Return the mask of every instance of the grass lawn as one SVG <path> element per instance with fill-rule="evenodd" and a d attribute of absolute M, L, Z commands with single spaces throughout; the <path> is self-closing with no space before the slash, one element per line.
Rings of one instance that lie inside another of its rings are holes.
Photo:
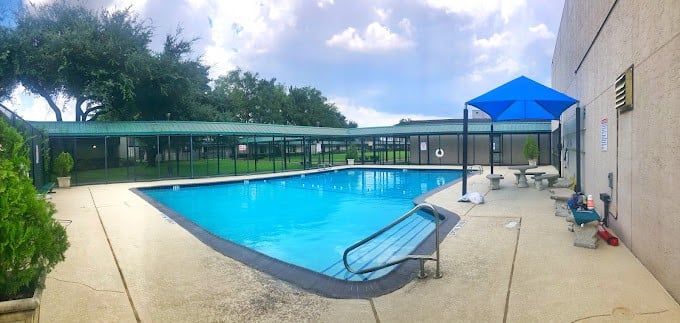
<path fill-rule="evenodd" d="M 143 181 L 170 178 L 182 178 L 235 175 L 289 171 L 303 169 L 302 156 L 296 155 L 288 158 L 284 166 L 283 158 L 269 159 L 260 159 L 256 161 L 251 159 L 237 159 L 235 163 L 233 159 L 201 159 L 193 161 L 193 176 L 191 172 L 191 162 L 186 160 L 178 161 L 162 161 L 158 167 L 144 163 L 136 163 L 130 166 L 116 167 L 105 169 L 99 169 L 75 171 L 73 175 L 74 184 L 79 184 L 113 182 Z M 319 163 L 324 164 L 344 165 L 346 161 L 345 153 L 334 153 L 330 163 L 328 154 L 324 154 L 323 159 L 318 155 L 312 156 L 311 165 L 307 164 L 307 168 L 317 168 Z M 396 155 L 397 163 L 401 164 L 405 162 L 405 151 L 397 151 Z M 370 153 L 365 153 L 365 164 L 373 164 L 374 156 Z M 386 164 L 393 164 L 393 153 L 389 152 Z M 377 161 L 384 159 L 384 154 L 377 153 Z"/>

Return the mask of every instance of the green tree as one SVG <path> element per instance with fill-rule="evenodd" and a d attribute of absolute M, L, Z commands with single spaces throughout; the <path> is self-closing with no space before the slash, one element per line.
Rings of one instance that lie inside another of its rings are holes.
<path fill-rule="evenodd" d="M 132 98 L 134 86 L 130 72 L 137 71 L 137 66 L 133 66 L 135 55 L 147 53 L 151 35 L 151 28 L 142 23 L 138 22 L 129 10 L 109 12 L 105 11 L 98 15 L 87 9 L 62 3 L 38 6 L 33 10 L 27 11 L 18 18 L 15 30 L 16 48 L 14 53 L 17 69 L 17 79 L 30 91 L 43 97 L 55 114 L 58 121 L 62 121 L 62 112 L 55 102 L 55 97 L 61 94 L 77 100 L 74 108 L 76 121 L 85 121 L 89 113 L 97 110 L 111 108 L 117 95 L 126 100 Z"/>
<path fill-rule="evenodd" d="M 257 92 L 257 84 L 259 75 L 237 69 L 227 73 L 227 75 L 221 76 L 215 81 L 215 87 L 213 91 L 214 95 L 225 103 L 219 108 L 221 113 L 227 113 L 233 116 L 234 121 L 241 122 L 256 122 L 252 111 L 257 104 L 256 100 Z"/>
<path fill-rule="evenodd" d="M 136 81 L 138 77 L 138 73 L 143 67 L 143 58 L 149 55 L 149 51 L 147 47 L 151 40 L 151 27 L 139 21 L 129 10 L 105 12 L 100 14 L 95 24 L 99 27 L 88 34 L 92 37 L 86 43 L 98 43 L 95 50 L 90 49 L 86 53 L 77 49 L 83 45 L 74 40 L 74 46 L 66 47 L 77 51 L 68 54 L 71 58 L 70 69 L 65 71 L 66 80 L 66 89 L 70 95 L 76 98 L 76 121 L 86 121 L 90 114 L 95 116 L 117 108 L 121 102 L 128 102 L 134 99 L 136 90 Z M 87 105 L 83 110 L 83 103 Z"/>
<path fill-rule="evenodd" d="M 219 114 L 232 117 L 234 121 L 243 122 L 282 124 L 309 126 L 338 127 L 357 127 L 356 123 L 347 121 L 334 105 L 328 102 L 319 90 L 309 87 L 298 88 L 292 87 L 287 88 L 283 85 L 277 82 L 275 78 L 269 79 L 261 79 L 258 74 L 238 69 L 229 72 L 227 75 L 219 77 L 215 82 L 215 87 L 211 95 L 217 103 L 216 107 Z"/>
<path fill-rule="evenodd" d="M 411 118 L 402 118 L 397 125 L 407 125 L 411 123 L 412 122 Z"/>
<path fill-rule="evenodd" d="M 208 74 L 208 68 L 195 59 L 185 58 L 191 53 L 193 40 L 188 41 L 180 39 L 181 29 L 176 34 L 166 37 L 163 52 L 151 55 L 143 55 L 135 58 L 140 61 L 132 64 L 140 67 L 134 79 L 134 90 L 132 100 L 126 100 L 123 96 L 114 97 L 116 101 L 111 110 L 101 112 L 97 117 L 104 115 L 105 120 L 166 120 L 169 112 L 171 120 L 215 120 L 216 112 L 207 94 L 210 90 Z"/>
<path fill-rule="evenodd" d="M 13 35 L 9 29 L 4 27 L 0 27 L 0 102 L 9 96 L 17 83 L 16 76 L 16 63 L 13 55 L 15 42 Z"/>
<path fill-rule="evenodd" d="M 537 143 L 533 135 L 528 135 L 528 136 L 525 141 L 523 148 L 523 154 L 526 160 L 538 159 L 539 155 L 539 148 Z"/>
<path fill-rule="evenodd" d="M 53 171 L 57 176 L 61 177 L 70 176 L 70 173 L 74 165 L 74 161 L 70 153 L 66 152 L 62 152 L 55 158 L 54 162 Z"/>
<path fill-rule="evenodd" d="M 44 277 L 56 264 L 64 259 L 64 253 L 68 247 L 68 243 L 65 229 L 51 217 L 56 211 L 53 205 L 38 195 L 29 176 L 30 162 L 28 158 L 28 148 L 23 137 L 0 118 L 0 224 L 0 283 L 0 301 L 30 297 L 34 288 L 42 286 Z"/>
<path fill-rule="evenodd" d="M 19 19 L 15 33 L 18 40 L 16 55 L 19 60 L 18 78 L 31 92 L 41 95 L 56 114 L 58 120 L 62 120 L 61 111 L 53 98 L 61 94 L 75 99 L 75 121 L 84 121 L 90 118 L 112 120 L 165 120 L 169 112 L 174 120 L 210 120 L 215 118 L 215 112 L 206 96 L 209 91 L 208 68 L 195 59 L 185 58 L 191 54 L 193 41 L 180 39 L 181 29 L 174 35 L 167 35 L 162 53 L 154 53 L 147 49 L 152 37 L 151 27 L 140 21 L 128 10 L 95 13 L 84 8 L 60 3 L 38 6 L 35 11 L 28 12 Z"/>
<path fill-rule="evenodd" d="M 319 90 L 310 87 L 296 88 L 291 87 L 289 91 L 291 102 L 290 123 L 296 125 L 330 127 L 349 127 L 350 125 L 334 104 L 327 102 L 327 99 L 323 96 Z"/>
<path fill-rule="evenodd" d="M 347 150 L 346 154 L 346 158 L 349 159 L 358 159 L 359 157 L 358 151 L 355 145 L 351 143 Z"/>
<path fill-rule="evenodd" d="M 208 68 L 192 55 L 192 46 L 195 40 L 183 40 L 180 27 L 174 35 L 167 35 L 162 52 L 155 53 L 148 48 L 152 35 L 152 27 L 141 21 L 129 10 L 95 12 L 62 2 L 52 4 L 37 6 L 20 14 L 15 29 L 0 29 L 0 96 L 7 96 L 18 82 L 35 94 L 42 96 L 54 112 L 58 121 L 62 121 L 62 109 L 56 103 L 55 98 L 60 95 L 74 99 L 75 121 L 98 120 L 175 120 L 196 120 L 229 121 L 335 127 L 357 127 L 356 123 L 349 121 L 318 90 L 311 87 L 288 88 L 273 78 L 264 80 L 256 73 L 235 70 L 215 80 L 214 90 L 209 85 Z"/>

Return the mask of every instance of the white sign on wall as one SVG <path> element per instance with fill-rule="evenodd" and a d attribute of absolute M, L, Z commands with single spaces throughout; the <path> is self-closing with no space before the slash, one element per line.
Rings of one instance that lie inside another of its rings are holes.
<path fill-rule="evenodd" d="M 240 152 L 245 152 L 247 149 L 247 145 L 241 144 L 237 146 L 239 147 L 238 148 Z"/>
<path fill-rule="evenodd" d="M 601 121 L 601 151 L 607 151 L 608 147 L 608 119 L 604 117 Z"/>
<path fill-rule="evenodd" d="M 420 151 L 427 151 L 427 142 L 420 142 Z"/>

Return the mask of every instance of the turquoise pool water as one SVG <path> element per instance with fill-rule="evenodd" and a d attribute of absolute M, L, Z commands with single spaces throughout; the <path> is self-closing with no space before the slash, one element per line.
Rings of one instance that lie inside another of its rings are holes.
<path fill-rule="evenodd" d="M 413 207 L 414 198 L 461 177 L 461 171 L 443 170 L 361 169 L 351 169 L 260 180 L 202 185 L 163 187 L 139 189 L 145 194 L 214 235 L 282 261 L 342 280 L 359 281 L 377 278 L 389 272 L 392 267 L 363 275 L 350 274 L 343 266 L 342 255 L 346 248 L 390 223 Z M 353 268 L 365 268 L 408 254 L 434 230 L 433 216 L 425 213 L 419 213 L 350 254 L 348 258 Z"/>

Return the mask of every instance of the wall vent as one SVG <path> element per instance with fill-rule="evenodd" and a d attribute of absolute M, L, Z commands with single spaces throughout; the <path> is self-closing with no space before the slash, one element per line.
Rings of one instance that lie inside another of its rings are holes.
<path fill-rule="evenodd" d="M 633 67 L 631 66 L 622 74 L 616 79 L 615 86 L 615 106 L 621 113 L 629 111 L 633 109 Z"/>

